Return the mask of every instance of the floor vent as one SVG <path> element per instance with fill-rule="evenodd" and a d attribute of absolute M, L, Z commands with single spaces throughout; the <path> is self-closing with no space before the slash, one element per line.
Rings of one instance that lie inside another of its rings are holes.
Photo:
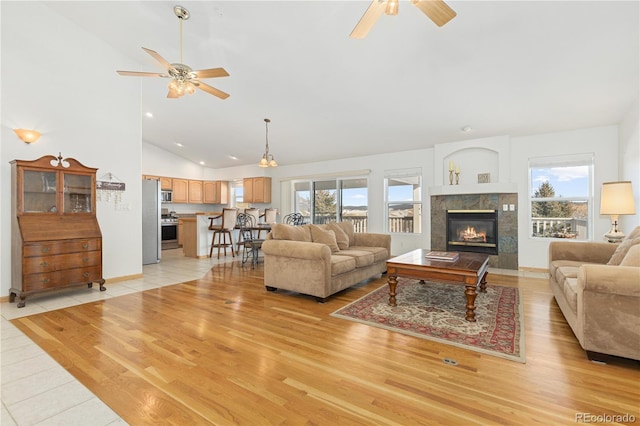
<path fill-rule="evenodd" d="M 443 361 L 445 364 L 452 365 L 454 366 L 458 364 L 456 360 L 448 358 L 444 358 Z"/>

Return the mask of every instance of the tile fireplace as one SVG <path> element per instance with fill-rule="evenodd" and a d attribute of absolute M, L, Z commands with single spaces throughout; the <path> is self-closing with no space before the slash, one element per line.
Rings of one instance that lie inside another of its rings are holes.
<path fill-rule="evenodd" d="M 447 228 L 446 232 L 447 238 L 447 251 L 454 251 L 475 252 L 496 255 L 498 254 L 498 216 L 496 210 L 447 210 Z"/>
<path fill-rule="evenodd" d="M 481 251 L 489 255 L 489 265 L 494 268 L 518 270 L 518 228 L 517 211 L 506 211 L 501 207 L 512 204 L 517 206 L 518 194 L 514 192 L 498 193 L 454 194 L 440 194 L 431 196 L 431 233 L 430 250 L 460 251 Z M 448 224 L 450 214 L 459 211 L 468 213 L 475 212 L 473 216 L 467 217 L 459 224 L 457 214 L 452 218 L 455 226 Z"/>

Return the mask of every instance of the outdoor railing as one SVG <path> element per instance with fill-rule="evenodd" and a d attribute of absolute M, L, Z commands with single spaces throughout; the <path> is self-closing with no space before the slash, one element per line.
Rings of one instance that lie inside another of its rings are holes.
<path fill-rule="evenodd" d="M 588 237 L 588 222 L 586 218 L 555 218 L 546 217 L 542 218 L 532 218 L 532 237 L 549 238 L 566 238 L 582 240 L 586 240 Z"/>
<path fill-rule="evenodd" d="M 414 233 L 414 218 L 411 216 L 405 216 L 403 217 L 393 217 L 389 218 L 389 232 L 394 233 Z M 367 232 L 368 226 L 368 217 L 365 215 L 359 215 L 349 214 L 342 217 L 342 221 L 350 221 L 353 223 L 355 232 Z M 315 215 L 313 223 L 316 224 L 325 224 L 331 221 L 336 221 L 336 215 Z M 305 216 L 305 223 L 311 223 L 309 216 Z"/>

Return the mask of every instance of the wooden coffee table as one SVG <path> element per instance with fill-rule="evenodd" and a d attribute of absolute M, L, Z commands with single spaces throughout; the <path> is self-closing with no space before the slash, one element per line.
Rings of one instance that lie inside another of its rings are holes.
<path fill-rule="evenodd" d="M 477 295 L 476 288 L 480 286 L 480 292 L 486 292 L 486 278 L 488 271 L 488 264 L 489 256 L 484 254 L 461 252 L 458 259 L 454 262 L 434 260 L 424 257 L 430 250 L 418 249 L 387 261 L 387 267 L 389 290 L 389 305 L 396 306 L 396 297 L 397 277 L 403 277 L 419 279 L 422 284 L 426 279 L 444 283 L 464 285 L 467 302 L 465 320 L 475 323 L 475 300 Z"/>

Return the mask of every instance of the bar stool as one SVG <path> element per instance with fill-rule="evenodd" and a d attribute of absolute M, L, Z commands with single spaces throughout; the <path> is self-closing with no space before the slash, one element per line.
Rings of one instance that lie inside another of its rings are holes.
<path fill-rule="evenodd" d="M 217 246 L 217 257 L 219 260 L 220 253 L 220 249 L 223 248 L 225 257 L 227 247 L 230 247 L 232 252 L 232 257 L 235 257 L 235 251 L 233 245 L 232 232 L 235 228 L 238 212 L 238 208 L 223 208 L 221 225 L 214 225 L 213 222 L 216 218 L 210 218 L 210 224 L 208 229 L 213 231 L 212 242 L 210 250 L 209 257 L 212 257 L 213 248 Z M 216 244 L 216 236 L 218 236 L 218 240 Z"/>
<path fill-rule="evenodd" d="M 263 216 L 264 218 L 264 223 L 268 224 L 272 224 L 276 223 L 278 211 L 274 208 L 265 208 Z M 258 233 L 258 238 L 260 238 L 260 234 L 262 231 L 261 229 Z"/>

